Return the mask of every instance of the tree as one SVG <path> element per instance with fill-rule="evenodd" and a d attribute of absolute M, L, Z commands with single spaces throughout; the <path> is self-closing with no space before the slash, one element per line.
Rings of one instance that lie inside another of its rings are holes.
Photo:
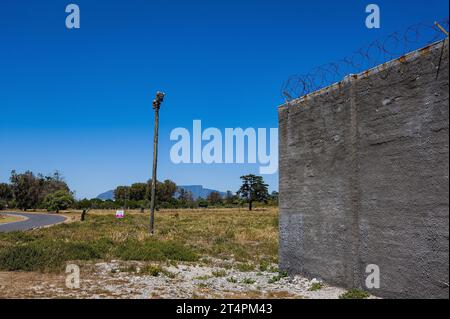
<path fill-rule="evenodd" d="M 208 202 L 212 205 L 222 204 L 222 197 L 220 193 L 216 191 L 212 191 L 207 197 Z"/>
<path fill-rule="evenodd" d="M 124 201 L 129 198 L 130 191 L 130 187 L 126 186 L 118 186 L 114 191 L 114 199 L 120 201 Z"/>
<path fill-rule="evenodd" d="M 147 196 L 147 184 L 145 183 L 133 183 L 129 188 L 129 198 L 130 200 L 139 201 L 145 200 Z"/>
<path fill-rule="evenodd" d="M 53 193 L 47 195 L 44 201 L 45 208 L 49 211 L 56 211 L 57 214 L 61 210 L 62 210 L 66 209 L 70 207 L 74 204 L 74 199 L 72 194 L 68 192 L 63 190 L 60 190 Z"/>
<path fill-rule="evenodd" d="M 35 175 L 30 171 L 20 174 L 16 173 L 16 171 L 12 171 L 10 179 L 12 191 L 18 207 L 23 210 L 25 210 L 42 206 L 45 199 L 48 194 L 61 190 L 67 192 L 71 192 L 68 186 L 64 181 L 60 173 L 57 170 L 53 175 L 45 176 L 41 174 Z"/>
<path fill-rule="evenodd" d="M 8 206 L 10 202 L 13 198 L 13 192 L 11 186 L 5 183 L 0 183 L 0 211 L 3 207 L 4 206 Z"/>
<path fill-rule="evenodd" d="M 249 205 L 249 210 L 252 211 L 252 205 L 254 201 L 266 202 L 269 196 L 268 191 L 268 185 L 264 183 L 263 177 L 250 174 L 251 175 L 241 176 L 242 185 L 237 193 L 240 197 L 247 201 Z"/>
<path fill-rule="evenodd" d="M 231 191 L 227 191 L 225 197 L 225 203 L 228 205 L 233 205 L 237 198 L 236 197 Z"/>
<path fill-rule="evenodd" d="M 47 176 L 40 174 L 37 175 L 38 189 L 39 187 L 38 193 L 39 191 L 38 198 L 38 205 L 43 202 L 48 194 L 54 193 L 59 190 L 67 192 L 70 192 L 70 188 L 66 183 L 62 175 L 59 171 L 54 171 L 53 175 Z"/>
<path fill-rule="evenodd" d="M 279 197 L 279 193 L 277 191 L 273 191 L 270 196 L 269 198 L 272 204 L 277 205 L 278 205 Z"/>
<path fill-rule="evenodd" d="M 12 190 L 17 203 L 17 206 L 21 209 L 25 211 L 30 208 L 36 207 L 39 202 L 40 185 L 39 181 L 36 177 L 31 171 L 27 171 L 22 174 L 17 174 L 16 171 L 12 171 L 10 179 L 11 185 Z"/>
<path fill-rule="evenodd" d="M 77 201 L 76 206 L 77 209 L 87 210 L 95 207 L 92 207 L 92 204 L 90 200 L 85 198 L 84 199 Z"/>
<path fill-rule="evenodd" d="M 193 202 L 194 202 L 192 194 L 193 193 L 182 188 L 180 188 L 179 191 L 179 200 L 182 206 L 187 207 L 193 206 Z"/>
<path fill-rule="evenodd" d="M 173 198 L 177 190 L 177 186 L 173 181 L 169 180 L 166 180 L 162 183 L 158 183 L 157 186 L 156 192 L 157 200 L 161 202 L 170 202 Z"/>
<path fill-rule="evenodd" d="M 200 198 L 197 201 L 197 203 L 198 207 L 203 208 L 207 208 L 209 204 L 207 200 Z"/>

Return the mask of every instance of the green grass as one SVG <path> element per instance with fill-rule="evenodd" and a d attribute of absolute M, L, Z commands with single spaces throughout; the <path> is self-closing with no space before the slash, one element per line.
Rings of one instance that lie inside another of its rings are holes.
<path fill-rule="evenodd" d="M 269 279 L 268 283 L 271 284 L 275 283 L 279 281 L 283 278 L 285 278 L 289 275 L 287 273 L 283 272 L 281 273 L 280 273 L 276 276 L 274 276 L 270 279 Z"/>
<path fill-rule="evenodd" d="M 162 267 L 158 265 L 146 265 L 146 266 L 142 268 L 141 272 L 144 274 L 148 275 L 155 276 L 155 277 L 160 275 L 164 271 Z"/>
<path fill-rule="evenodd" d="M 321 290 L 324 286 L 324 284 L 320 282 L 316 282 L 311 285 L 311 287 L 307 290 L 312 292 Z"/>
<path fill-rule="evenodd" d="M 143 267 L 139 273 L 144 275 L 148 275 L 156 277 L 162 275 L 163 275 L 169 278 L 174 278 L 178 275 L 177 274 L 169 271 L 160 265 L 156 264 L 148 264 Z"/>
<path fill-rule="evenodd" d="M 196 261 L 198 257 L 193 250 L 186 247 L 183 244 L 172 241 L 162 241 L 148 240 L 140 242 L 136 240 L 128 240 L 118 245 L 114 252 L 115 257 L 125 260 L 154 261 L 172 260 L 181 261 Z"/>
<path fill-rule="evenodd" d="M 213 277 L 206 275 L 202 276 L 199 276 L 194 278 L 195 280 L 199 280 L 204 281 L 209 279 Z"/>
<path fill-rule="evenodd" d="M 83 242 L 69 242 L 46 240 L 38 240 L 22 244 L 18 244 L 4 248 L 0 250 L 0 269 L 8 271 L 22 270 L 27 271 L 40 270 L 45 271 L 50 270 L 61 269 L 65 261 L 82 260 L 92 260 L 99 259 L 102 255 L 101 247 L 96 246 L 97 243 L 88 244 Z"/>
<path fill-rule="evenodd" d="M 89 220 L 82 222 L 76 222 L 25 232 L 0 233 L 0 270 L 9 271 L 62 271 L 68 261 L 82 261 L 111 260 L 111 259 L 174 263 L 181 262 L 196 262 L 205 256 L 228 260 L 238 260 L 238 270 L 253 271 L 258 264 L 264 268 L 265 263 L 277 262 L 278 246 L 278 231 L 276 227 L 277 211 L 273 210 L 249 213 L 245 211 L 218 209 L 219 210 L 186 211 L 182 210 L 160 212 L 156 214 L 156 234 L 152 236 L 148 234 L 148 216 L 140 214 L 127 214 L 126 218 L 119 220 L 114 217 L 113 212 L 103 213 L 90 212 Z M 178 213 L 178 218 L 173 217 Z"/>
<path fill-rule="evenodd" d="M 249 263 L 238 263 L 236 266 L 237 269 L 242 272 L 250 272 L 255 270 L 255 266 L 253 264 Z"/>
<path fill-rule="evenodd" d="M 256 281 L 250 278 L 246 278 L 244 279 L 243 279 L 242 283 L 245 284 L 246 284 L 250 285 L 255 283 Z"/>
<path fill-rule="evenodd" d="M 370 295 L 370 294 L 362 290 L 357 289 L 353 289 L 346 292 L 339 296 L 340 299 L 365 299 L 371 296 Z"/>
<path fill-rule="evenodd" d="M 266 260 L 262 260 L 261 262 L 260 260 L 259 270 L 263 272 L 267 271 L 268 269 L 269 271 L 270 263 Z"/>
<path fill-rule="evenodd" d="M 138 272 L 138 267 L 134 264 L 130 264 L 132 265 L 123 266 L 118 269 L 113 269 L 110 271 L 114 273 L 119 272 L 136 273 Z"/>
<path fill-rule="evenodd" d="M 224 270 L 216 270 L 218 271 L 213 271 L 212 274 L 214 277 L 225 277 L 227 274 L 228 273 Z"/>

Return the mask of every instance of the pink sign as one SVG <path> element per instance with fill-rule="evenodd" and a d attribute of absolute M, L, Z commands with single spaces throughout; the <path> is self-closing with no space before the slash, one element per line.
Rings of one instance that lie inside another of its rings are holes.
<path fill-rule="evenodd" d="M 125 212 L 122 210 L 117 210 L 115 215 L 117 219 L 118 218 L 124 218 Z"/>

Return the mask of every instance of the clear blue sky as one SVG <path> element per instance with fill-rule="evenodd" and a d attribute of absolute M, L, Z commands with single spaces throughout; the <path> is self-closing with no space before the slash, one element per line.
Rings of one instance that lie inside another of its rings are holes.
<path fill-rule="evenodd" d="M 277 127 L 277 106 L 281 104 L 280 87 L 288 75 L 306 72 L 315 66 L 337 60 L 378 38 L 417 22 L 431 22 L 448 16 L 449 5 L 447 0 L 381 0 L 362 1 L 216 0 L 201 1 L 149 0 L 87 0 L 47 1 L 2 0 L 0 8 L 0 182 L 7 182 L 11 170 L 31 170 L 44 173 L 60 170 L 78 197 L 93 197 L 118 185 L 147 180 L 151 174 L 153 116 L 151 104 L 155 91 L 161 89 L 168 93 L 161 114 L 159 177 L 172 179 L 179 184 L 198 184 L 225 191 L 238 189 L 240 174 L 258 171 L 258 165 L 175 165 L 170 162 L 169 151 L 173 143 L 169 139 L 170 130 L 177 127 L 191 127 L 194 119 L 201 119 L 204 126 L 224 127 Z M 70 3 L 79 4 L 81 11 L 81 30 L 68 30 L 65 26 L 65 6 Z M 365 6 L 376 2 L 381 8 L 381 30 L 365 29 Z M 278 175 L 264 176 L 272 190 L 278 189 Z"/>

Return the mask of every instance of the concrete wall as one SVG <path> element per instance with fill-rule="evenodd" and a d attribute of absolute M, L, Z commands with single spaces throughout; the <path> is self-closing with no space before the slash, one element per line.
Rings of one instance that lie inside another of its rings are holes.
<path fill-rule="evenodd" d="M 341 83 L 279 108 L 280 152 L 280 268 L 292 274 L 302 274 L 323 279 L 331 284 L 365 289 L 366 267 L 369 263 L 380 266 L 381 288 L 369 292 L 383 297 L 402 298 L 448 298 L 449 266 L 449 97 L 448 40 L 444 42 L 446 47 L 442 50 L 443 41 L 361 75 L 349 77 Z M 442 60 L 438 78 L 436 68 Z"/>

